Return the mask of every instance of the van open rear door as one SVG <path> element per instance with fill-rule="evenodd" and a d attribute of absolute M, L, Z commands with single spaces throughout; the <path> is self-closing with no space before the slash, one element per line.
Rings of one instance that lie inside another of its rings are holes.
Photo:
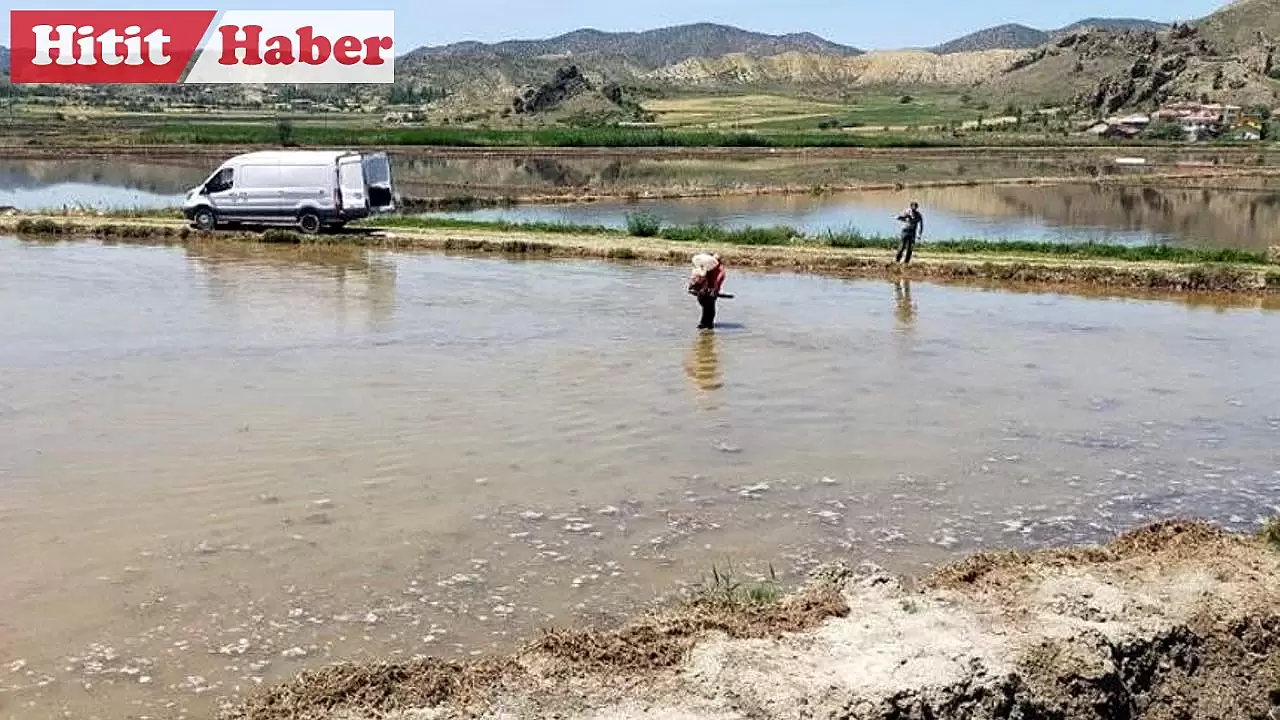
<path fill-rule="evenodd" d="M 364 169 L 359 155 L 350 155 L 339 158 L 338 169 L 339 188 L 341 193 L 341 202 L 344 213 L 358 215 L 363 214 L 369 207 L 364 174 Z"/>
<path fill-rule="evenodd" d="M 385 152 L 363 154 L 364 173 L 369 207 L 376 212 L 389 212 L 395 210 L 394 193 L 389 159 Z"/>

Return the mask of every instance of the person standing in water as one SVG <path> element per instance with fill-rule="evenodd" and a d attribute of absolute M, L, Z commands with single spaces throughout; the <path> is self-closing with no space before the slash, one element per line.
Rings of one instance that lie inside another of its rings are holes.
<path fill-rule="evenodd" d="M 909 264 L 911 260 L 915 243 L 923 234 L 924 219 L 918 208 L 918 203 L 913 201 L 905 212 L 896 218 L 902 223 L 901 239 L 895 262 Z"/>
<path fill-rule="evenodd" d="M 687 291 L 696 297 L 701 307 L 701 317 L 698 330 L 713 330 L 716 313 L 716 301 L 720 296 L 725 277 L 724 267 L 718 255 L 712 254 L 698 254 L 693 259 L 694 268 Z"/>

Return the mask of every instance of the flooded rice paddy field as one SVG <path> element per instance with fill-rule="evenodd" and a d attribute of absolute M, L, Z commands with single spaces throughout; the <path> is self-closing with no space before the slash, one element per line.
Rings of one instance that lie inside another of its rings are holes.
<path fill-rule="evenodd" d="M 0 240 L 0 621 L 0 718 L 205 718 L 244 693 L 312 665 L 347 659 L 472 654 L 509 648 L 547 624 L 608 622 L 732 562 L 745 575 L 774 566 L 788 581 L 825 559 L 871 560 L 896 571 L 917 572 L 978 549 L 1086 542 L 1156 518 L 1195 515 L 1247 530 L 1276 510 L 1280 491 L 1280 315 L 1270 311 L 731 272 L 718 333 L 700 334 L 681 268 L 463 258 L 349 250 L 262 249 L 228 243 L 181 248 Z"/>
<path fill-rule="evenodd" d="M 675 200 L 601 201 L 587 204 L 527 205 L 429 214 L 463 219 L 552 222 L 626 227 L 630 214 L 649 214 L 669 225 L 713 224 L 728 227 L 787 225 L 812 234 L 854 231 L 873 236 L 895 236 L 901 226 L 895 219 L 911 201 L 918 201 L 925 216 L 925 240 L 970 239 L 1035 241 L 1061 243 L 1094 242 L 1138 246 L 1151 244 L 1264 250 L 1280 243 L 1280 193 L 1085 184 L 994 186 L 996 185 L 796 195 L 739 196 Z"/>
<path fill-rule="evenodd" d="M 449 157 L 392 152 L 394 174 L 401 192 L 412 197 L 470 196 L 497 197 L 551 196 L 568 193 L 629 194 L 659 190 L 663 192 L 866 182 L 873 183 L 1016 177 L 1032 175 L 1068 176 L 1081 174 L 1101 160 L 1083 161 L 1062 158 L 904 157 L 837 159 L 794 157 L 689 158 L 601 157 L 569 158 L 554 155 Z M 30 209 L 82 204 L 98 207 L 165 207 L 180 203 L 186 191 L 204 181 L 225 157 L 212 154 L 185 158 L 132 156 L 113 158 L 0 160 L 0 204 Z"/>
<path fill-rule="evenodd" d="M 896 234 L 896 216 L 911 199 L 921 202 L 926 215 L 926 239 L 1035 240 L 1057 242 L 1090 241 L 1131 245 L 1164 244 L 1261 250 L 1280 243 L 1280 195 L 1274 186 L 1280 177 L 1261 176 L 1187 180 L 1189 186 L 1068 184 L 1044 186 L 981 185 L 911 190 L 732 196 L 677 200 L 622 199 L 589 203 L 518 206 L 442 214 L 455 217 L 525 221 L 554 221 L 625 226 L 627 215 L 645 211 L 670 224 L 714 223 L 730 226 L 788 224 L 811 233 L 857 231 L 869 235 Z M 1077 160 L 1053 154 L 1023 158 L 920 155 L 850 159 L 751 156 L 737 159 L 527 156 L 442 157 L 405 154 L 393 156 L 400 191 L 412 197 L 526 197 L 571 192 L 638 194 L 647 187 L 666 191 L 834 182 L 920 181 L 1039 176 L 1068 177 L 1096 171 L 1105 158 L 1082 152 Z M 0 205 L 30 210 L 70 207 L 110 209 L 162 208 L 180 205 L 186 190 L 202 182 L 221 156 L 155 160 L 129 157 L 0 161 Z M 1186 158 L 1152 156 L 1154 171 Z M 1225 166 L 1240 162 L 1238 157 L 1212 157 Z"/>

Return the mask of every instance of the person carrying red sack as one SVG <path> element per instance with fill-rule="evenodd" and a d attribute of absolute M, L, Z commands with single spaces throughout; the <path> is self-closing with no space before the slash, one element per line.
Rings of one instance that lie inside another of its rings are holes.
<path fill-rule="evenodd" d="M 720 296 L 725 279 L 724 265 L 718 255 L 705 253 L 694 256 L 693 261 L 694 269 L 689 282 L 688 292 L 696 297 L 701 308 L 701 317 L 698 330 L 713 330 L 716 313 L 716 302 Z"/>

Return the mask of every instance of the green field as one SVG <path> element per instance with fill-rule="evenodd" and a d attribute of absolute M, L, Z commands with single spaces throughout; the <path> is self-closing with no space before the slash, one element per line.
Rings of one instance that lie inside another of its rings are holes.
<path fill-rule="evenodd" d="M 297 146 L 437 146 L 464 147 L 582 147 L 633 148 L 662 147 L 711 148 L 791 148 L 814 147 L 911 148 L 997 145 L 1026 146 L 1106 144 L 1095 139 L 1048 134 L 983 132 L 960 135 L 913 132 L 856 133 L 839 130 L 697 130 L 617 127 L 551 128 L 531 130 L 424 127 L 386 128 L 307 124 L 292 124 L 286 129 L 274 123 L 192 122 L 161 124 L 117 137 L 115 142 L 142 144 L 274 145 Z"/>

